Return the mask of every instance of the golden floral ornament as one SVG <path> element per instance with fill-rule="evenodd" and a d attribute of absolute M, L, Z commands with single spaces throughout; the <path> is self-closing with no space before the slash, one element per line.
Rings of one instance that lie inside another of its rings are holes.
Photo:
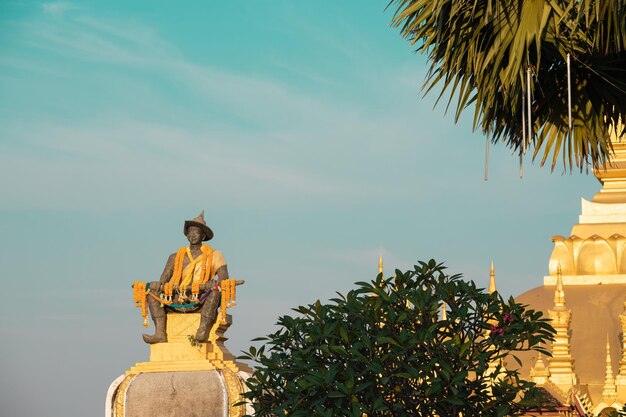
<path fill-rule="evenodd" d="M 135 282 L 133 286 L 133 300 L 137 307 L 141 309 L 141 313 L 143 320 L 143 326 L 148 328 L 149 322 L 147 316 L 147 310 L 146 301 L 147 295 L 150 291 L 147 288 L 146 282 Z"/>

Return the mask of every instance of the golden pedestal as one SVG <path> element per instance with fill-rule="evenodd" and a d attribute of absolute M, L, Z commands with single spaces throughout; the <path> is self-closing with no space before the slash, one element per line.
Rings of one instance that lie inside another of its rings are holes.
<path fill-rule="evenodd" d="M 232 323 L 232 318 L 229 314 L 224 321 L 219 315 L 209 334 L 208 342 L 193 346 L 190 340 L 196 333 L 201 318 L 199 313 L 189 313 L 187 314 L 167 314 L 167 331 L 168 341 L 164 343 L 158 343 L 150 345 L 150 361 L 139 363 L 126 372 L 129 374 L 134 374 L 142 372 L 158 372 L 229 369 L 236 373 L 242 371 L 251 373 L 252 369 L 247 365 L 237 362 L 234 357 L 223 344 L 227 339 L 224 333 Z"/>
<path fill-rule="evenodd" d="M 245 380 L 253 371 L 250 367 L 237 361 L 224 345 L 227 338 L 223 335 L 232 322 L 231 316 L 227 315 L 224 321 L 219 314 L 217 321 L 209 333 L 208 342 L 194 345 L 189 337 L 196 334 L 201 318 L 199 313 L 178 314 L 170 313 L 167 317 L 167 330 L 168 342 L 150 345 L 150 361 L 136 364 L 114 382 L 107 393 L 106 417 L 168 417 L 172 415 L 192 415 L 202 417 L 240 417 L 246 414 L 246 407 L 241 404 L 245 390 Z"/>

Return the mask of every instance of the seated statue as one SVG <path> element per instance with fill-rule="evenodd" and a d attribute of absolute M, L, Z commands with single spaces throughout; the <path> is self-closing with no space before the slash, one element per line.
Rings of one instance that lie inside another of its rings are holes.
<path fill-rule="evenodd" d="M 167 342 L 166 322 L 167 318 L 166 312 L 200 312 L 201 318 L 200 324 L 195 337 L 195 342 L 202 343 L 207 341 L 209 332 L 216 320 L 221 298 L 220 293 L 220 283 L 228 278 L 227 266 L 221 251 L 213 250 L 209 245 L 201 243 L 213 239 L 213 232 L 206 224 L 203 211 L 200 215 L 192 220 L 185 221 L 183 231 L 189 242 L 189 246 L 182 247 L 177 252 L 170 255 L 159 281 L 149 282 L 148 287 L 149 294 L 146 299 L 151 317 L 155 325 L 155 335 L 143 335 L 143 340 L 150 344 Z M 218 280 L 213 280 L 216 275 Z"/>

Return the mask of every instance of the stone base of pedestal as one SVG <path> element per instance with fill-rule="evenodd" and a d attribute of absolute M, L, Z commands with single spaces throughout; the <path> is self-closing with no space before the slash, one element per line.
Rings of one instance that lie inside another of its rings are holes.
<path fill-rule="evenodd" d="M 192 371 L 154 372 L 134 374 L 128 374 L 119 386 L 112 404 L 111 417 L 161 417 L 184 416 L 209 417 L 239 417 L 245 415 L 245 407 L 233 405 L 241 400 L 243 389 L 243 382 L 240 376 L 228 370 L 213 370 L 211 371 Z"/>

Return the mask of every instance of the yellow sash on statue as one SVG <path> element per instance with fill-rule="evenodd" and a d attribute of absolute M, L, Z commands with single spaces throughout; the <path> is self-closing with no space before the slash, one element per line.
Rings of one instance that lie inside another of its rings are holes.
<path fill-rule="evenodd" d="M 183 269 L 182 276 L 180 287 L 184 289 L 193 282 L 200 282 L 202 279 L 202 261 L 206 261 L 204 253 L 194 259 L 193 258 L 188 247 L 186 253 L 189 260 L 189 264 Z"/>
<path fill-rule="evenodd" d="M 213 278 L 215 272 L 213 269 L 213 250 L 209 245 L 203 244 L 201 248 L 202 254 L 194 259 L 192 255 L 189 247 L 181 248 L 177 253 L 174 273 L 171 281 L 173 285 L 178 285 L 182 293 L 187 287 L 193 283 L 197 283 L 202 284 Z M 183 269 L 181 268 L 185 254 L 190 263 Z"/>

